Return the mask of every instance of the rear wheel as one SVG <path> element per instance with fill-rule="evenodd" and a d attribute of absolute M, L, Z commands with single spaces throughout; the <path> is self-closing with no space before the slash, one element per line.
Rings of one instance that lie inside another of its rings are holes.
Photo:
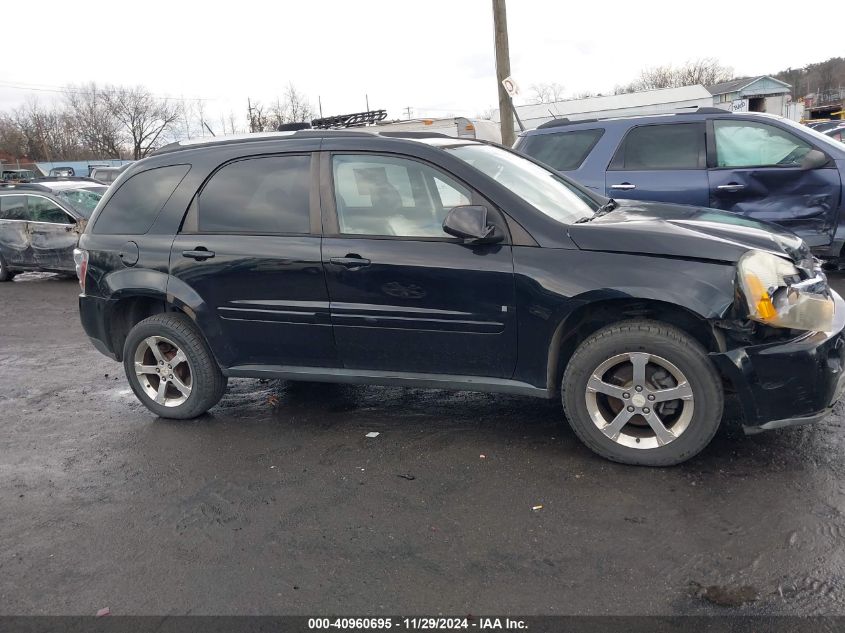
<path fill-rule="evenodd" d="M 583 342 L 576 351 L 567 366 L 562 385 L 563 403 L 568 421 L 579 438 L 596 453 L 611 460 L 636 465 L 665 466 L 681 463 L 697 454 L 710 442 L 721 421 L 723 405 L 723 392 L 719 378 L 705 351 L 697 341 L 677 328 L 659 322 L 639 320 L 625 322 L 604 328 Z"/>
<path fill-rule="evenodd" d="M 163 418 L 186 419 L 196 417 L 204 413 L 218 402 L 225 391 L 227 380 L 222 374 L 207 344 L 191 320 L 184 315 L 175 313 L 153 315 L 137 324 L 128 335 L 123 349 L 124 368 L 131 387 L 138 398 L 148 409 Z"/>
<path fill-rule="evenodd" d="M 0 253 L 0 282 L 10 281 L 14 278 L 15 274 L 9 269 L 6 261 Z"/>

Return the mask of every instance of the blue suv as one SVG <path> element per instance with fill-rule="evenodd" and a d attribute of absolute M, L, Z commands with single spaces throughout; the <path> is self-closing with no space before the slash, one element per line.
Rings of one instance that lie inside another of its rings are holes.
<path fill-rule="evenodd" d="M 845 241 L 845 218 L 843 214 L 842 175 L 845 170 L 845 145 L 811 129 L 780 117 L 761 113 L 732 113 L 716 108 L 700 108 L 694 111 L 662 115 L 575 121 L 557 118 L 519 136 L 515 149 L 546 164 L 595 191 L 616 198 L 655 201 L 716 208 L 781 225 L 802 237 L 818 257 L 842 258 Z"/>

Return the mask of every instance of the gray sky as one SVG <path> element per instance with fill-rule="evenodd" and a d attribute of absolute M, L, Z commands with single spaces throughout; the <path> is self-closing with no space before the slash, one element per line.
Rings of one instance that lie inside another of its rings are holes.
<path fill-rule="evenodd" d="M 365 93 L 372 108 L 386 108 L 391 117 L 405 116 L 404 108 L 410 105 L 414 116 L 474 115 L 496 104 L 491 0 L 429 0 L 417 2 L 369 0 L 290 2 L 181 2 L 177 0 L 110 3 L 93 12 L 53 0 L 37 5 L 46 18 L 24 28 L 3 30 L 4 57 L 18 60 L 0 69 L 0 109 L 7 109 L 34 97 L 45 102 L 62 96 L 49 90 L 71 83 L 94 82 L 146 86 L 156 94 L 205 99 L 207 115 L 213 121 L 231 110 L 244 121 L 247 97 L 272 102 L 289 81 L 310 98 L 316 110 L 319 95 L 325 115 L 365 110 Z M 606 91 L 635 78 L 643 67 L 713 56 L 743 75 L 772 73 L 789 66 L 798 67 L 843 53 L 837 37 L 796 37 L 795 12 L 753 2 L 703 4 L 653 1 L 607 0 L 596 2 L 508 0 L 512 72 L 527 99 L 532 82 L 559 82 L 569 95 L 587 90 Z"/>

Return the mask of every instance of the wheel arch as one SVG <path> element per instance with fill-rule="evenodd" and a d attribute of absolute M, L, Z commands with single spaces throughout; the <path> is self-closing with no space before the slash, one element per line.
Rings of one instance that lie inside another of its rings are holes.
<path fill-rule="evenodd" d="M 548 349 L 547 372 L 547 388 L 550 394 L 558 394 L 560 383 L 567 364 L 578 345 L 598 330 L 612 324 L 635 319 L 649 319 L 673 325 L 690 334 L 709 352 L 725 351 L 724 339 L 707 318 L 686 307 L 658 299 L 629 297 L 596 300 L 582 303 L 562 319 L 555 330 Z"/>
<path fill-rule="evenodd" d="M 217 362 L 221 365 L 221 350 L 225 356 L 227 348 L 220 349 L 223 339 L 218 319 L 202 298 L 189 286 L 180 280 L 162 273 L 152 273 L 145 270 L 144 283 L 122 283 L 116 287 L 113 283 L 110 297 L 112 301 L 106 320 L 112 349 L 116 355 L 118 360 L 122 360 L 123 348 L 128 333 L 136 324 L 153 315 L 170 312 L 178 312 L 186 315 L 197 327 L 201 335 L 207 342 Z"/>

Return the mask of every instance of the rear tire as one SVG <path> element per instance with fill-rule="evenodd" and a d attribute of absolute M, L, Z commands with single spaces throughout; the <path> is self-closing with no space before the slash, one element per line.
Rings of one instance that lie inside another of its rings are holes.
<path fill-rule="evenodd" d="M 11 272 L 7 265 L 6 261 L 0 253 L 0 282 L 12 281 L 16 273 Z"/>
<path fill-rule="evenodd" d="M 702 346 L 694 339 L 675 327 L 655 321 L 632 320 L 605 327 L 581 343 L 568 363 L 562 382 L 562 400 L 567 419 L 574 432 L 589 449 L 610 460 L 631 465 L 666 466 L 678 464 L 696 455 L 708 445 L 720 425 L 723 408 L 723 389 L 718 375 Z"/>
<path fill-rule="evenodd" d="M 152 316 L 138 323 L 130 332 L 124 344 L 123 355 L 124 368 L 131 387 L 138 398 L 147 408 L 160 417 L 175 419 L 189 419 L 201 415 L 218 403 L 225 391 L 227 383 L 206 342 L 192 321 L 185 315 L 178 313 L 166 313 Z"/>

